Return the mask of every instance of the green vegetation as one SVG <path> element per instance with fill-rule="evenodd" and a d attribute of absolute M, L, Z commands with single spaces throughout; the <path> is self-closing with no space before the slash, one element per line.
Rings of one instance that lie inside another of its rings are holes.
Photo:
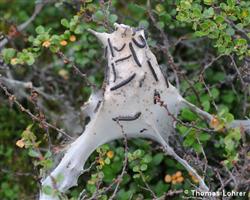
<path fill-rule="evenodd" d="M 249 191 L 249 171 L 245 170 L 249 159 L 249 137 L 242 128 L 232 128 L 228 125 L 235 119 L 250 118 L 249 60 L 250 54 L 249 44 L 250 38 L 250 1 L 221 0 L 171 0 L 165 1 L 155 0 L 149 5 L 146 0 L 130 1 L 102 1 L 92 0 L 80 1 L 60 0 L 46 4 L 26 29 L 19 32 L 16 27 L 30 18 L 36 4 L 43 1 L 16 0 L 12 1 L 2 0 L 0 4 L 0 36 L 8 37 L 9 41 L 0 53 L 0 77 L 8 77 L 9 71 L 16 80 L 31 81 L 36 88 L 43 87 L 44 92 L 51 96 L 60 97 L 77 111 L 90 94 L 90 88 L 86 83 L 94 84 L 101 88 L 105 61 L 102 57 L 102 50 L 97 40 L 87 31 L 88 27 L 98 31 L 112 31 L 114 22 L 143 27 L 148 35 L 148 44 L 157 57 L 158 62 L 167 73 L 171 84 L 179 86 L 180 91 L 185 98 L 202 109 L 214 115 L 214 119 L 208 124 L 189 109 L 183 109 L 178 118 L 184 123 L 177 123 L 176 134 L 170 143 L 176 148 L 178 153 L 187 159 L 205 179 L 212 191 L 216 191 L 221 187 L 226 190 Z M 33 119 L 24 112 L 0 89 L 0 199 L 6 200 L 25 199 L 36 199 L 40 189 L 39 180 L 53 165 L 53 158 L 64 151 L 66 140 L 56 132 Z M 128 166 L 115 198 L 120 200 L 137 199 L 153 199 L 154 194 L 159 197 L 173 193 L 172 199 L 182 199 L 183 194 L 180 190 L 192 189 L 197 182 L 181 165 L 164 154 L 159 145 L 148 140 L 137 139 L 128 142 Z M 90 170 L 80 177 L 79 186 L 72 189 L 68 195 L 70 199 L 77 199 L 80 193 L 85 189 L 84 195 L 91 197 L 97 190 L 104 191 L 121 173 L 125 157 L 124 141 L 115 141 L 101 147 L 91 156 L 86 167 L 92 166 Z M 63 115 L 66 111 L 60 107 L 60 103 L 39 93 L 39 98 L 45 98 L 45 101 L 38 101 L 30 88 L 22 89 L 26 96 L 6 84 L 22 105 L 41 119 L 44 113 L 46 120 L 58 127 L 64 127 L 63 123 L 53 117 Z M 98 199 L 107 199 L 112 195 L 114 187 L 99 196 Z M 88 80 L 84 79 L 76 72 L 75 65 L 88 76 Z M 175 65 L 171 64 L 169 57 L 166 53 L 166 48 L 173 57 Z M 52 188 L 44 188 L 48 194 L 55 192 Z M 172 177 L 180 171 L 180 176 Z M 228 184 L 223 186 L 221 181 Z M 185 126 L 186 122 L 192 126 Z M 166 38 L 169 43 L 166 47 Z M 69 134 L 70 129 L 65 128 Z M 80 124 L 85 124 L 83 119 Z"/>

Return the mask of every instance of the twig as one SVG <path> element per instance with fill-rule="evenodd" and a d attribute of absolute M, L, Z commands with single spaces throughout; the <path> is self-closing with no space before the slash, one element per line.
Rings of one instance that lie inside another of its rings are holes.
<path fill-rule="evenodd" d="M 81 72 L 80 70 L 73 61 L 69 60 L 63 52 L 59 51 L 58 50 L 57 55 L 64 60 L 64 63 L 70 63 L 74 69 L 85 81 L 87 85 L 87 86 L 91 86 L 94 90 L 97 86 L 89 81 L 87 75 Z"/>
<path fill-rule="evenodd" d="M 24 112 L 29 115 L 32 119 L 40 123 L 41 123 L 41 124 L 53 129 L 62 134 L 68 138 L 72 140 L 75 138 L 73 138 L 62 130 L 49 123 L 44 120 L 46 119 L 43 119 L 42 122 L 40 118 L 36 116 L 27 109 L 23 107 L 21 103 L 19 103 L 14 95 L 10 93 L 6 87 L 0 82 L 0 89 L 1 87 L 4 92 L 5 92 L 6 96 L 8 96 L 9 100 L 14 102 L 19 108 L 22 112 Z"/>
<path fill-rule="evenodd" d="M 168 60 L 168 63 L 172 70 L 174 70 L 177 87 L 179 90 L 179 79 L 177 75 L 181 75 L 185 81 L 189 84 L 190 88 L 193 92 L 195 95 L 200 107 L 202 107 L 201 101 L 199 95 L 191 82 L 186 76 L 183 72 L 181 72 L 176 64 L 175 65 L 174 59 L 169 50 L 170 46 L 169 40 L 167 35 L 162 28 L 158 26 L 157 22 L 152 12 L 150 0 L 147 1 L 147 5 L 148 9 L 147 10 L 150 18 L 153 22 L 154 26 L 159 30 L 162 37 L 164 46 L 162 48 L 160 45 L 160 47 L 165 53 Z"/>
<path fill-rule="evenodd" d="M 210 114 L 202 110 L 196 106 L 192 104 L 184 99 L 182 101 L 187 107 L 191 109 L 191 111 L 192 111 L 197 114 L 201 117 L 208 123 L 210 123 L 213 118 L 214 117 Z"/>
<path fill-rule="evenodd" d="M 186 123 L 182 121 L 176 117 L 170 112 L 166 103 L 160 99 L 161 98 L 157 96 L 153 97 L 155 98 L 156 102 L 158 102 L 160 106 L 164 107 L 166 110 L 169 116 L 171 116 L 175 123 L 176 122 L 177 122 L 184 126 L 192 128 L 203 131 L 210 132 L 215 132 L 215 131 L 211 129 L 198 127 L 192 124 Z"/>
<path fill-rule="evenodd" d="M 122 179 L 126 171 L 126 169 L 128 162 L 128 149 L 127 136 L 125 132 L 124 131 L 122 124 L 121 125 L 118 119 L 117 121 L 116 121 L 119 126 L 120 126 L 122 133 L 124 137 L 124 144 L 125 150 L 124 154 L 125 154 L 124 158 L 122 171 L 118 178 L 117 183 L 115 189 L 113 193 L 109 199 L 112 200 L 114 199 L 119 187 L 121 182 L 122 182 Z"/>
<path fill-rule="evenodd" d="M 113 181 L 114 182 L 107 187 L 102 189 L 104 190 L 100 191 L 96 191 L 89 199 L 86 200 L 93 200 L 98 199 L 98 195 L 99 196 L 102 194 L 104 194 L 111 190 L 112 186 L 113 187 L 115 183 L 116 185 L 115 190 L 113 192 L 110 198 L 108 199 L 110 200 L 114 199 L 117 192 L 118 192 L 119 186 L 122 181 L 122 179 L 125 173 L 126 173 L 126 169 L 128 161 L 128 149 L 127 136 L 125 132 L 124 131 L 122 124 L 117 120 L 117 123 L 121 128 L 122 133 L 124 137 L 124 139 L 125 153 L 124 151 L 125 156 L 124 158 L 122 171 L 120 175 Z"/>
<path fill-rule="evenodd" d="M 170 197 L 183 193 L 183 190 L 170 190 L 162 196 L 157 199 L 158 200 L 166 200 L 168 196 L 169 197 Z"/>
<path fill-rule="evenodd" d="M 28 27 L 29 24 L 33 22 L 33 21 L 40 12 L 45 4 L 51 2 L 49 1 L 42 1 L 41 3 L 37 3 L 35 6 L 34 11 L 32 15 L 28 20 L 21 24 L 17 27 L 17 31 L 21 32 L 22 31 L 27 27 Z M 10 38 L 4 38 L 0 43 L 0 50 L 8 43 L 9 39 Z"/>
<path fill-rule="evenodd" d="M 209 96 L 216 111 L 217 112 L 218 112 L 218 108 L 216 104 L 215 103 L 214 99 L 211 93 L 209 88 L 205 82 L 203 75 L 201 73 L 200 78 L 200 80 L 203 84 L 205 86 L 206 90 L 207 91 Z"/>
<path fill-rule="evenodd" d="M 203 66 L 200 72 L 199 73 L 199 74 L 203 74 L 205 71 L 207 69 L 214 64 L 214 62 L 218 61 L 218 60 L 224 56 L 226 55 L 222 54 L 218 56 L 213 58 L 210 62 Z"/>
<path fill-rule="evenodd" d="M 140 175 L 142 178 L 143 183 L 145 184 L 146 188 L 143 188 L 147 190 L 151 193 L 151 194 L 153 198 L 153 200 L 157 200 L 158 199 L 156 195 L 152 189 L 150 187 L 146 181 L 144 176 L 142 172 L 140 171 L 139 170 Z"/>
<path fill-rule="evenodd" d="M 229 55 L 230 58 L 235 69 L 237 73 L 241 83 L 243 87 L 243 90 L 245 88 L 245 84 L 243 79 L 242 78 L 241 74 L 235 61 L 233 57 L 234 56 Z"/>

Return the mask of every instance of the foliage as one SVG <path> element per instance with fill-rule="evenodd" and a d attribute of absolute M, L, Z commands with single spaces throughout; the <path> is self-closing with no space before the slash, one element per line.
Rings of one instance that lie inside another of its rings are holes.
<path fill-rule="evenodd" d="M 250 3 L 245 1 L 238 3 L 234 0 L 228 0 L 225 2 L 220 3 L 220 2 L 211 0 L 203 1 L 202 5 L 200 1 L 187 0 L 182 0 L 177 7 L 178 13 L 176 17 L 179 21 L 193 24 L 192 27 L 195 30 L 194 35 L 200 37 L 206 36 L 214 41 L 214 46 L 218 49 L 219 53 L 224 54 L 236 53 L 241 59 L 245 56 L 243 55 L 250 56 L 250 51 L 248 46 L 249 36 L 245 31 L 244 33 L 244 28 L 248 27 L 250 22 L 250 16 L 249 9 Z M 236 33 L 237 29 L 243 32 L 241 36 Z"/>
<path fill-rule="evenodd" d="M 186 126 L 178 123 L 175 145 L 191 156 L 189 161 L 195 165 L 200 162 L 196 169 L 202 174 L 206 159 L 209 166 L 206 172 L 206 181 L 210 182 L 210 187 L 215 190 L 221 183 L 213 169 L 216 168 L 223 177 L 226 172 L 234 172 L 235 167 L 244 168 L 244 161 L 247 152 L 244 148 L 247 143 L 244 134 L 240 128 L 230 128 L 229 124 L 236 118 L 250 117 L 246 104 L 250 97 L 246 95 L 247 88 L 239 76 L 237 69 L 232 62 L 232 57 L 238 66 L 243 67 L 250 54 L 249 44 L 250 12 L 250 2 L 230 0 L 225 1 L 215 0 L 186 0 L 152 1 L 149 9 L 145 0 L 137 1 L 73 1 L 62 0 L 46 5 L 31 24 L 23 32 L 14 31 L 17 25 L 22 23 L 28 19 L 33 11 L 35 4 L 28 1 L 14 1 L 10 5 L 7 0 L 3 0 L 0 4 L 0 33 L 12 39 L 1 52 L 1 57 L 19 79 L 23 79 L 37 70 L 51 70 L 54 77 L 53 82 L 58 82 L 58 94 L 74 95 L 72 105 L 78 108 L 89 95 L 89 88 L 77 80 L 77 75 L 71 73 L 73 67 L 71 63 L 64 59 L 60 62 L 59 52 L 63 52 L 75 64 L 88 75 L 88 79 L 99 86 L 103 79 L 103 68 L 105 61 L 101 58 L 101 47 L 93 36 L 88 33 L 87 29 L 91 28 L 100 31 L 111 31 L 113 23 L 118 21 L 128 25 L 144 27 L 148 35 L 148 43 L 156 55 L 160 65 L 167 70 L 171 82 L 176 83 L 173 77 L 176 72 L 169 63 L 162 47 L 163 39 L 159 31 L 167 34 L 171 43 L 170 50 L 178 67 L 179 72 L 184 73 L 190 83 L 180 75 L 180 90 L 186 99 L 215 116 L 209 125 L 190 110 L 184 108 L 178 117 L 184 122 L 194 124 L 197 128 Z M 0 101 L 0 162 L 1 174 L 0 193 L 1 199 L 34 199 L 39 189 L 38 180 L 53 165 L 52 157 L 56 155 L 56 150 L 52 148 L 48 149 L 48 138 L 46 131 L 40 127 L 15 107 L 8 106 L 8 99 L 4 99 L 1 92 Z M 131 199 L 152 199 L 151 191 L 145 190 L 148 184 L 153 192 L 159 197 L 170 191 L 184 190 L 193 188 L 193 184 L 197 184 L 197 180 L 172 159 L 164 154 L 158 145 L 146 140 L 138 139 L 129 142 L 128 166 L 117 194 L 117 199 L 124 200 Z M 95 194 L 96 190 L 105 190 L 121 172 L 125 155 L 123 141 L 116 141 L 99 148 L 90 158 L 87 167 L 93 162 L 97 163 L 90 170 L 80 178 L 79 186 L 71 190 L 69 195 L 71 199 L 76 199 L 84 188 L 88 196 Z M 48 80 L 37 80 L 37 74 L 33 79 L 39 87 L 44 84 L 49 92 L 53 84 Z M 112 190 L 100 195 L 99 199 L 108 199 L 112 194 Z M 43 188 L 49 194 L 62 195 L 51 188 Z M 60 138 L 52 136 L 52 142 L 55 146 L 60 142 Z M 32 110 L 36 109 L 25 100 L 21 101 Z M 173 177 L 180 172 L 183 180 L 178 182 L 178 177 Z M 152 22 L 148 10 L 152 12 L 156 21 Z M 242 184 L 238 188 L 244 190 L 249 186 Z M 180 199 L 183 194 L 178 194 L 172 199 Z M 213 129 L 212 134 L 204 129 Z M 49 69 L 44 67 L 49 65 L 53 66 Z M 59 177 L 56 181 L 60 181 L 64 177 Z M 228 190 L 234 189 L 227 186 Z"/>

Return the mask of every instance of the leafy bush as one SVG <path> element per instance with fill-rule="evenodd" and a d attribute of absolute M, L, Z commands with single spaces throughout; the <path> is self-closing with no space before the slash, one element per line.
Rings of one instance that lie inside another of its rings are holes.
<path fill-rule="evenodd" d="M 220 187 L 227 190 L 248 191 L 249 186 L 245 169 L 249 158 L 248 137 L 241 128 L 232 128 L 228 126 L 234 119 L 250 117 L 249 106 L 249 63 L 250 50 L 249 48 L 250 2 L 230 0 L 225 1 L 213 0 L 202 0 L 152 1 L 150 5 L 145 1 L 73 1 L 61 0 L 56 3 L 48 3 L 25 30 L 18 32 L 17 25 L 27 21 L 36 6 L 28 1 L 15 1 L 11 4 L 4 0 L 0 4 L 1 21 L 0 26 L 0 33 L 10 40 L 1 52 L 1 58 L 7 68 L 0 68 L 1 73 L 5 78 L 8 69 L 15 79 L 25 81 L 30 78 L 37 88 L 44 86 L 45 91 L 51 96 L 68 95 L 67 102 L 78 110 L 91 91 L 87 85 L 82 85 L 82 77 L 77 75 L 75 66 L 88 75 L 88 81 L 101 87 L 105 62 L 101 57 L 102 50 L 95 38 L 86 30 L 90 28 L 100 31 L 112 31 L 114 22 L 143 27 L 147 31 L 149 45 L 156 55 L 159 63 L 167 73 L 170 81 L 178 86 L 185 98 L 209 113 L 213 113 L 214 117 L 210 124 L 206 123 L 189 109 L 184 109 L 178 117 L 183 123 L 191 123 L 192 127 L 177 123 L 177 133 L 171 143 L 204 177 L 211 189 L 215 191 Z M 59 144 L 63 137 L 56 137 L 56 131 L 50 131 L 48 136 L 47 127 L 41 126 L 15 107 L 9 106 L 14 101 L 5 97 L 1 90 L 0 102 L 0 136 L 1 174 L 0 193 L 1 199 L 34 199 L 40 188 L 38 182 L 42 175 L 53 166 L 52 157 L 58 156 L 58 152 L 63 152 L 63 148 Z M 178 163 L 163 153 L 159 145 L 147 140 L 137 139 L 128 142 L 128 166 L 121 182 L 116 198 L 121 200 L 134 199 L 152 199 L 154 195 L 158 197 L 166 195 L 166 198 L 181 199 L 184 195 L 182 190 L 191 190 L 198 181 Z M 125 158 L 123 141 L 116 141 L 98 148 L 88 161 L 87 167 L 92 167 L 79 179 L 79 186 L 72 189 L 69 194 L 71 199 L 77 199 L 81 193 L 90 197 L 100 191 L 99 199 L 109 199 L 115 188 L 105 191 L 121 173 Z M 64 112 L 58 108 L 60 103 L 50 100 L 43 104 L 44 110 L 55 111 L 56 115 L 60 115 Z M 20 101 L 32 111 L 40 114 L 36 105 L 28 93 L 28 101 L 20 97 Z M 166 48 L 175 59 L 171 61 L 166 53 Z M 44 188 L 47 193 L 57 192 L 49 188 Z M 47 118 L 53 123 L 52 115 Z M 228 174 L 233 175 L 234 183 Z M 229 184 L 222 186 L 221 181 Z M 175 62 L 175 69 L 171 62 Z"/>

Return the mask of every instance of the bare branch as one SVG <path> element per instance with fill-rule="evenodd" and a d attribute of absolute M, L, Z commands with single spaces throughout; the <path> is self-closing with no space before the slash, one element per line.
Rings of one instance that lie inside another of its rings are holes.
<path fill-rule="evenodd" d="M 46 3 L 51 2 L 49 1 L 44 1 L 37 3 L 35 6 L 34 12 L 33 13 L 31 17 L 25 22 L 21 24 L 17 27 L 17 31 L 21 32 L 22 31 L 27 28 L 29 24 L 33 22 L 33 21 L 36 17 L 41 11 L 43 7 Z M 8 42 L 9 38 L 5 38 L 1 41 L 0 42 L 0 51 Z"/>
<path fill-rule="evenodd" d="M 20 109 L 21 111 L 26 113 L 27 114 L 34 120 L 38 122 L 42 125 L 46 127 L 52 128 L 53 129 L 62 134 L 68 138 L 72 140 L 75 139 L 73 138 L 62 130 L 49 123 L 43 119 L 42 121 L 41 118 L 36 116 L 32 113 L 31 112 L 31 111 L 23 107 L 21 103 L 18 101 L 17 100 L 15 96 L 11 94 L 5 86 L 0 82 L 0 87 L 5 93 L 9 98 L 9 100 L 14 102 Z"/>

